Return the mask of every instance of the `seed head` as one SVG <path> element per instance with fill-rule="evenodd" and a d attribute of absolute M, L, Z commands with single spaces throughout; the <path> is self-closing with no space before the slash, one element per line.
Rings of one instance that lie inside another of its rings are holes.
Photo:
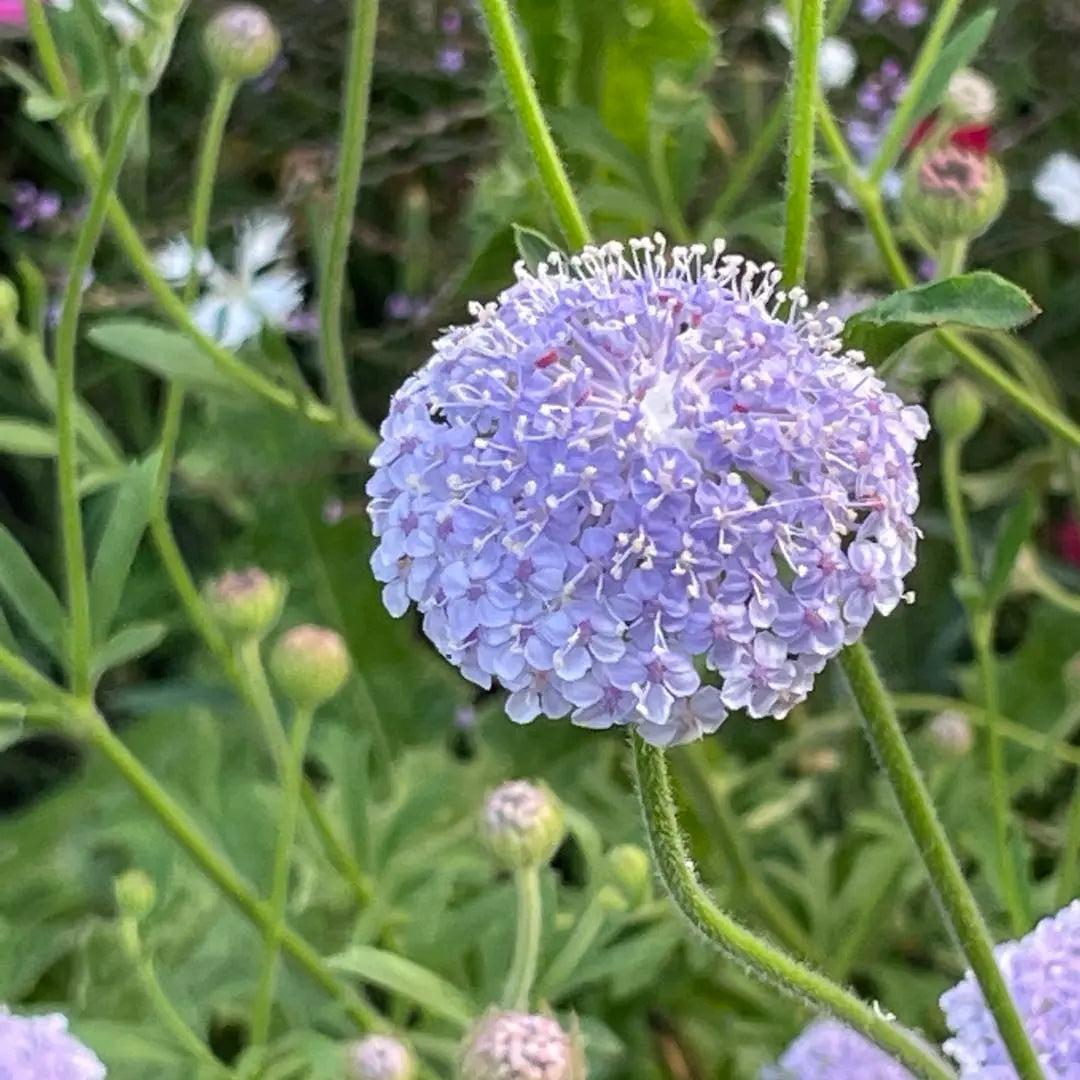
<path fill-rule="evenodd" d="M 270 670 L 283 693 L 298 707 L 315 708 L 333 697 L 341 688 L 349 674 L 351 663 L 346 645 L 341 635 L 327 628 L 304 623 L 287 631 L 276 643 L 270 657 Z"/>
<path fill-rule="evenodd" d="M 351 1080 L 412 1080 L 415 1071 L 413 1058 L 407 1047 L 393 1037 L 379 1034 L 369 1036 L 350 1045 L 348 1052 L 348 1075 Z"/>
<path fill-rule="evenodd" d="M 93 1052 L 67 1032 L 68 1022 L 63 1015 L 57 1014 L 29 1017 L 14 1015 L 0 1004 L 0 1076 L 21 1080 L 105 1080 L 107 1070 Z"/>
<path fill-rule="evenodd" d="M 577 1040 L 568 1035 L 555 1019 L 547 1016 L 510 1012 L 493 1012 L 482 1019 L 467 1038 L 459 1070 L 459 1080 L 584 1080 L 585 1073 Z"/>
<path fill-rule="evenodd" d="M 502 783 L 487 796 L 481 816 L 481 836 L 487 848 L 504 865 L 513 869 L 546 864 L 550 860 L 563 840 L 565 829 L 562 807 L 552 792 L 544 786 L 520 780 Z"/>
<path fill-rule="evenodd" d="M 204 32 L 204 46 L 211 65 L 220 76 L 241 80 L 253 79 L 263 74 L 278 56 L 281 46 L 280 36 L 270 17 L 262 8 L 252 4 L 235 4 L 224 9 L 211 19 Z"/>

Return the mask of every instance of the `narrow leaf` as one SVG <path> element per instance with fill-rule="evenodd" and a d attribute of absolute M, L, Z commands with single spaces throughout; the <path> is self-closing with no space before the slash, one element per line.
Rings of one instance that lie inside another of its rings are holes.
<path fill-rule="evenodd" d="M 46 647 L 57 660 L 65 661 L 65 615 L 60 602 L 52 588 L 14 537 L 4 526 L 0 525 L 0 590 L 37 640 Z"/>
<path fill-rule="evenodd" d="M 1018 503 L 1012 506 L 1002 519 L 989 560 L 984 593 L 985 603 L 995 606 L 1006 594 L 1014 565 L 1022 547 L 1029 540 L 1039 512 L 1039 502 L 1030 488 Z"/>
<path fill-rule="evenodd" d="M 997 14 L 996 9 L 988 8 L 970 20 L 945 43 L 925 82 L 912 118 L 913 124 L 917 123 L 939 105 L 945 96 L 952 75 L 972 62 L 989 35 Z"/>
<path fill-rule="evenodd" d="M 122 629 L 93 654 L 91 667 L 96 679 L 105 672 L 146 654 L 158 645 L 165 638 L 167 627 L 162 621 L 148 621 L 132 624 Z"/>
<path fill-rule="evenodd" d="M 0 417 L 0 453 L 7 453 L 21 456 L 44 457 L 54 457 L 57 453 L 57 440 L 54 431 L 47 426 L 18 418 Z"/>
<path fill-rule="evenodd" d="M 534 273 L 553 251 L 561 253 L 560 248 L 541 232 L 529 227 L 516 224 L 512 226 L 517 251 L 529 270 Z"/>

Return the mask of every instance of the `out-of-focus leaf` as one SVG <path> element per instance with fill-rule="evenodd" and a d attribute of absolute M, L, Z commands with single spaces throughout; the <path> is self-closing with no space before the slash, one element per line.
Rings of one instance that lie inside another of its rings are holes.
<path fill-rule="evenodd" d="M 57 454 L 57 439 L 53 429 L 45 425 L 13 417 L 1 417 L 0 422 L 0 452 L 19 456 L 52 457 Z"/>
<path fill-rule="evenodd" d="M 1008 511 L 1002 520 L 990 557 L 984 592 L 986 603 L 992 606 L 1000 602 L 1008 591 L 1010 576 L 1020 550 L 1030 537 L 1039 513 L 1039 500 L 1033 491 L 1029 489 L 1024 494 L 1021 500 Z"/>
<path fill-rule="evenodd" d="M 0 590 L 37 640 L 47 648 L 56 659 L 63 661 L 65 657 L 65 615 L 59 600 L 49 584 L 11 533 L 0 524 Z"/>
<path fill-rule="evenodd" d="M 515 245 L 521 258 L 530 272 L 535 273 L 540 265 L 545 262 L 552 252 L 562 253 L 560 247 L 538 230 L 526 226 L 522 226 L 515 223 L 513 227 Z"/>
<path fill-rule="evenodd" d="M 972 18 L 958 31 L 944 45 L 923 86 L 912 120 L 913 124 L 921 120 L 941 103 L 953 74 L 972 62 L 990 33 L 997 13 L 995 8 L 988 8 Z"/>
<path fill-rule="evenodd" d="M 92 668 L 95 678 L 111 669 L 122 665 L 151 651 L 164 639 L 167 631 L 166 625 L 158 620 L 130 624 L 120 630 L 97 649 L 92 656 Z"/>

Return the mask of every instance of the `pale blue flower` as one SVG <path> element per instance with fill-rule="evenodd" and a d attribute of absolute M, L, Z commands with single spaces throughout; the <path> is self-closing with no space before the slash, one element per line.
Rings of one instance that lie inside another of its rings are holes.
<path fill-rule="evenodd" d="M 0 1006 L 0 1080 L 104 1080 L 106 1073 L 105 1067 L 92 1051 L 68 1033 L 68 1021 L 63 1015 L 19 1016 Z"/>
<path fill-rule="evenodd" d="M 776 1065 L 763 1071 L 758 1080 L 915 1080 L 909 1071 L 864 1037 L 835 1020 L 824 1018 L 812 1022 L 789 1046 Z"/>

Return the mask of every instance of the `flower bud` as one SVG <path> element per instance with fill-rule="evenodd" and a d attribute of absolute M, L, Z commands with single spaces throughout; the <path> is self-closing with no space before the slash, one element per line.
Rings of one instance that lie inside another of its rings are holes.
<path fill-rule="evenodd" d="M 977 389 L 965 379 L 955 378 L 940 385 L 934 394 L 931 405 L 933 421 L 941 436 L 945 441 L 964 442 L 976 433 L 982 422 L 985 410 L 982 397 Z"/>
<path fill-rule="evenodd" d="M 114 882 L 114 892 L 117 905 L 121 915 L 139 920 L 145 917 L 152 909 L 156 901 L 156 888 L 151 878 L 141 870 L 134 869 L 125 872 L 117 877 Z"/>
<path fill-rule="evenodd" d="M 467 1037 L 459 1068 L 459 1080 L 585 1080 L 584 1062 L 579 1038 L 568 1035 L 553 1017 L 506 1011 L 490 1013 L 479 1021 Z"/>
<path fill-rule="evenodd" d="M 280 616 L 287 588 L 283 580 L 272 576 L 257 567 L 238 571 L 231 571 L 210 582 L 205 589 L 205 598 L 211 613 L 228 636 L 236 640 L 254 639 L 261 640 L 276 624 Z"/>
<path fill-rule="evenodd" d="M 415 1071 L 413 1058 L 408 1048 L 392 1036 L 375 1034 L 350 1044 L 347 1053 L 347 1075 L 350 1080 L 412 1080 Z"/>
<path fill-rule="evenodd" d="M 985 232 L 998 218 L 1006 202 L 1007 188 L 1004 171 L 994 158 L 949 144 L 915 152 L 907 168 L 901 196 L 902 207 L 910 220 L 924 235 L 936 244 L 961 239 L 971 239 Z"/>
<path fill-rule="evenodd" d="M 543 865 L 549 861 L 561 843 L 565 832 L 562 808 L 555 796 L 544 786 L 520 780 L 503 783 L 490 793 L 484 805 L 481 820 L 481 834 L 486 847 L 499 862 L 511 869 Z"/>
<path fill-rule="evenodd" d="M 944 109 L 950 118 L 960 124 L 987 124 L 993 119 L 997 108 L 997 92 L 992 82 L 982 74 L 966 67 L 954 73 L 948 84 L 944 105 Z"/>
<path fill-rule="evenodd" d="M 341 689 L 350 671 L 350 659 L 344 639 L 334 630 L 304 623 L 287 631 L 276 643 L 270 657 L 270 670 L 282 691 L 298 708 L 315 708 L 331 698 Z"/>
<path fill-rule="evenodd" d="M 974 735 L 970 721 L 963 713 L 955 710 L 947 710 L 935 716 L 929 725 L 928 733 L 931 742 L 936 749 L 951 757 L 962 757 L 971 751 L 974 741 Z"/>
<path fill-rule="evenodd" d="M 804 775 L 828 775 L 838 771 L 841 764 L 841 758 L 836 749 L 831 747 L 809 747 L 799 752 L 796 760 L 799 771 Z"/>
<path fill-rule="evenodd" d="M 612 884 L 630 909 L 636 908 L 647 902 L 652 896 L 652 871 L 648 855 L 641 847 L 633 844 L 621 844 L 610 849 L 605 856 L 605 864 Z"/>
<path fill-rule="evenodd" d="M 223 9 L 208 23 L 204 35 L 204 47 L 210 63 L 216 73 L 223 77 L 238 80 L 254 79 L 264 73 L 278 56 L 281 46 L 280 36 L 269 16 L 262 8 L 252 4 L 236 4 Z"/>

